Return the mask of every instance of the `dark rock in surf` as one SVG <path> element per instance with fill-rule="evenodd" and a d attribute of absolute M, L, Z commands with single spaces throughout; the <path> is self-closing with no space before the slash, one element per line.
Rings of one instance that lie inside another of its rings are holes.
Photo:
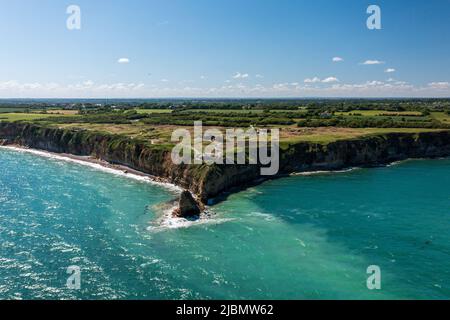
<path fill-rule="evenodd" d="M 185 190 L 181 194 L 179 202 L 179 206 L 173 213 L 174 216 L 178 217 L 187 218 L 194 217 L 200 215 L 201 211 L 201 205 L 197 202 L 189 191 Z"/>

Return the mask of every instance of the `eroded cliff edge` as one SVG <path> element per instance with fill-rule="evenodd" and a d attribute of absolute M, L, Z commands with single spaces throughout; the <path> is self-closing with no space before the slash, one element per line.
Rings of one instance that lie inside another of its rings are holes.
<path fill-rule="evenodd" d="M 172 163 L 170 150 L 149 145 L 144 142 L 110 134 L 83 130 L 74 130 L 40 126 L 33 124 L 0 122 L 0 138 L 7 144 L 16 144 L 57 153 L 65 153 L 83 156 L 92 156 L 116 164 L 127 166 L 188 189 L 204 202 L 234 188 L 261 181 L 260 168 L 254 165 L 176 165 Z M 280 175 L 296 172 L 319 170 L 336 170 L 359 166 L 376 166 L 410 158 L 429 158 L 450 156 L 450 130 L 418 133 L 393 133 L 376 135 L 347 140 L 341 140 L 327 144 L 320 144 L 303 142 L 282 146 L 280 152 Z"/>

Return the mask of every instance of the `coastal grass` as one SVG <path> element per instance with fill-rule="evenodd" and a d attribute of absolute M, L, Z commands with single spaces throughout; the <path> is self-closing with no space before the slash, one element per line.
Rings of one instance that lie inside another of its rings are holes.
<path fill-rule="evenodd" d="M 406 128 L 340 128 L 334 127 L 312 128 L 299 128 L 295 126 L 280 126 L 280 138 L 281 142 L 292 143 L 306 142 L 326 144 L 340 140 L 351 139 L 373 135 L 378 135 L 390 133 L 410 133 L 433 132 L 440 131 L 444 129 Z M 173 131 L 180 128 L 178 126 L 168 125 L 149 125 L 139 122 L 129 124 L 69 124 L 59 125 L 60 128 L 95 131 L 126 136 L 135 139 L 146 140 L 152 145 L 160 145 L 172 146 L 176 143 L 171 142 L 171 136 Z M 192 137 L 194 133 L 192 127 L 182 127 L 191 133 Z M 205 131 L 213 127 L 204 126 L 203 130 Z M 226 128 L 218 127 L 225 133 Z"/>
<path fill-rule="evenodd" d="M 149 116 L 144 118 L 134 118 L 133 114 L 121 113 L 104 113 L 89 115 L 79 115 L 76 110 L 53 109 L 44 111 L 34 111 L 30 113 L 0 113 L 0 121 L 7 122 L 14 122 L 18 121 L 34 123 L 41 126 L 54 127 L 78 131 L 83 130 L 121 136 L 136 141 L 143 141 L 154 148 L 170 149 L 177 143 L 170 140 L 174 130 L 181 128 L 188 130 L 193 138 L 193 127 L 194 119 L 187 115 L 180 118 L 182 125 L 170 123 L 164 124 L 152 121 L 153 116 L 157 118 L 170 118 L 176 113 L 182 113 L 186 111 L 173 111 L 169 109 L 135 109 L 138 114 Z M 374 128 L 342 127 L 332 126 L 304 127 L 293 124 L 278 123 L 281 118 L 268 118 L 267 124 L 253 125 L 256 127 L 280 128 L 280 139 L 282 144 L 286 145 L 304 142 L 326 144 L 340 140 L 353 139 L 361 137 L 391 133 L 414 133 L 438 131 L 445 129 L 413 128 Z M 209 118 L 200 118 L 196 120 L 210 120 L 204 122 L 203 130 L 205 131 L 211 128 L 218 128 L 225 132 L 226 127 L 234 127 L 246 129 L 250 126 L 235 116 L 241 114 L 245 115 L 252 114 L 264 116 L 264 110 L 244 110 L 196 109 L 187 111 L 196 115 L 202 112 L 223 120 L 217 123 Z M 394 116 L 398 114 L 421 118 L 422 113 L 413 111 L 401 112 L 391 112 L 382 110 L 356 111 L 345 113 L 347 114 L 360 113 L 369 116 L 392 114 Z M 429 117 L 440 122 L 450 124 L 450 115 L 444 112 L 432 112 Z M 307 112 L 303 110 L 279 110 L 278 112 Z M 254 120 L 249 117 L 249 123 Z"/>
<path fill-rule="evenodd" d="M 322 144 L 327 144 L 341 140 L 348 140 L 363 137 L 393 133 L 411 133 L 434 132 L 442 131 L 444 129 L 433 129 L 411 128 L 336 128 L 333 127 L 329 128 L 302 128 L 302 130 L 296 130 L 294 129 L 282 131 L 280 140 L 283 143 L 295 144 L 294 143 L 306 142 Z"/>
<path fill-rule="evenodd" d="M 432 118 L 444 123 L 450 123 L 450 114 L 443 112 L 432 112 L 431 115 Z"/>
<path fill-rule="evenodd" d="M 54 109 L 47 109 L 46 108 L 45 113 L 49 114 L 62 115 L 71 115 L 71 116 L 80 114 L 78 110 L 72 110 Z M 37 113 L 42 113 L 43 110 L 39 110 Z M 36 113 L 35 112 L 33 109 L 32 113 Z"/>
<path fill-rule="evenodd" d="M 61 116 L 60 114 L 52 113 L 4 113 L 0 113 L 0 121 L 7 121 L 11 122 L 18 121 L 30 121 L 44 119 L 53 117 L 57 117 Z"/>

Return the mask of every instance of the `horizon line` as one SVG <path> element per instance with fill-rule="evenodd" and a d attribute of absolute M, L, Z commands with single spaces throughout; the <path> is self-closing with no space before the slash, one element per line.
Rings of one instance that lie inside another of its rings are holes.
<path fill-rule="evenodd" d="M 372 97 L 368 96 L 362 97 L 353 96 L 339 97 L 322 97 L 318 96 L 298 97 L 204 97 L 198 96 L 200 97 L 149 97 L 145 98 L 141 97 L 136 97 L 132 98 L 128 97 L 118 97 L 114 98 L 98 97 L 27 97 L 26 98 L 16 97 L 0 98 L 0 101 L 5 100 L 295 100 L 318 99 L 337 100 L 348 99 L 363 100 L 361 99 L 370 100 L 379 99 L 383 100 L 396 99 L 450 99 L 450 96 L 445 97 L 433 96 L 406 96 L 392 97 L 388 96 L 384 97 Z"/>

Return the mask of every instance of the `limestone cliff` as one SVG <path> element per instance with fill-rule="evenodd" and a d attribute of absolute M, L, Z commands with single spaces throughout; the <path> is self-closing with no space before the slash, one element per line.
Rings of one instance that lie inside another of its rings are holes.
<path fill-rule="evenodd" d="M 373 167 L 411 158 L 427 158 L 446 157 L 450 156 L 450 131 L 436 131 L 434 132 L 412 133 L 392 133 L 363 137 L 347 140 L 341 140 L 327 144 L 303 143 L 296 143 L 281 151 L 280 168 L 279 175 L 284 175 L 296 172 L 327 170 L 338 170 L 353 167 Z M 239 187 L 243 184 L 257 182 L 269 177 L 261 177 L 259 168 L 255 166 L 231 166 L 227 165 L 218 167 L 209 171 L 202 187 L 202 198 L 206 199 L 214 197 L 224 191 L 234 187 Z"/>
<path fill-rule="evenodd" d="M 160 148 L 150 146 L 143 141 L 134 140 L 121 136 L 84 130 L 69 130 L 24 123 L 0 123 L 0 139 L 9 144 L 16 144 L 57 153 L 64 153 L 82 156 L 91 156 L 115 164 L 126 166 L 157 177 L 190 190 L 195 194 L 201 194 L 204 174 L 208 168 L 202 166 L 174 165 L 171 160 L 170 151 Z"/>
<path fill-rule="evenodd" d="M 14 143 L 51 152 L 93 156 L 115 164 L 124 165 L 178 185 L 195 193 L 204 203 L 225 191 L 261 180 L 260 167 L 249 165 L 173 165 L 169 150 L 148 145 L 144 142 L 110 134 L 88 131 L 62 129 L 23 123 L 0 123 L 0 140 L 4 143 Z M 375 166 L 410 158 L 441 157 L 450 156 L 450 131 L 407 133 L 392 133 L 338 141 L 327 144 L 303 143 L 296 143 L 281 149 L 280 174 L 316 170 L 335 170 L 357 166 Z"/>

